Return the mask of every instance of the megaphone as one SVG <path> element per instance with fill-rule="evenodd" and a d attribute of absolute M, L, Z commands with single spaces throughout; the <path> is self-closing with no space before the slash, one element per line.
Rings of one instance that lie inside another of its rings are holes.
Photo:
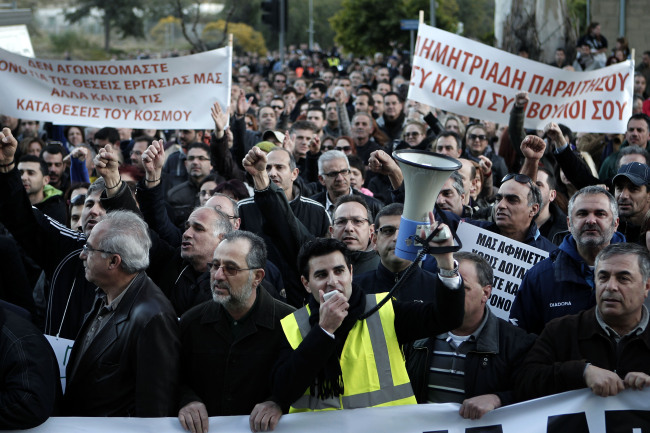
<path fill-rule="evenodd" d="M 429 220 L 428 215 L 434 208 L 438 195 L 444 184 L 453 172 L 461 168 L 461 163 L 456 159 L 440 154 L 423 151 L 407 149 L 394 151 L 393 156 L 402 170 L 404 181 L 405 193 L 404 210 L 401 219 L 395 253 L 399 257 L 410 261 L 414 261 L 422 247 L 414 238 L 421 235 L 423 228 L 428 236 Z M 452 235 L 448 232 L 447 237 Z"/>

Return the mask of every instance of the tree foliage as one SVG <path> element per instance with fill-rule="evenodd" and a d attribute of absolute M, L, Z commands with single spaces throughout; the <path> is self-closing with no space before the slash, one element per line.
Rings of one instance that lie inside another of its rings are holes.
<path fill-rule="evenodd" d="M 261 55 L 265 55 L 267 51 L 264 39 L 261 33 L 255 30 L 249 25 L 241 23 L 229 23 L 227 32 L 233 34 L 233 41 L 234 49 L 240 52 L 253 52 Z M 204 27 L 202 34 L 202 38 L 209 48 L 218 48 L 223 37 L 224 30 L 227 23 L 223 20 L 209 23 Z"/>
<path fill-rule="evenodd" d="M 173 27 L 173 31 L 177 34 L 181 35 L 181 19 L 170 15 L 164 18 L 161 18 L 155 26 L 149 32 L 150 36 L 154 39 L 157 44 L 161 45 L 161 46 L 165 44 L 167 35 L 168 35 L 170 27 Z"/>
<path fill-rule="evenodd" d="M 116 29 L 124 38 L 125 36 L 144 37 L 144 25 L 143 18 L 145 9 L 149 6 L 148 0 L 77 0 L 74 4 L 76 9 L 66 14 L 67 20 L 73 23 L 77 22 L 90 15 L 92 9 L 95 8 L 103 12 L 104 38 L 104 48 L 107 52 L 110 48 L 110 44 L 111 30 Z"/>
<path fill-rule="evenodd" d="M 358 55 L 370 55 L 376 52 L 388 52 L 395 48 L 407 50 L 410 36 L 408 32 L 400 29 L 400 19 L 417 19 L 419 10 L 425 10 L 425 22 L 429 22 L 429 0 L 342 0 L 340 11 L 329 20 L 336 33 L 335 41 L 346 51 Z M 458 21 L 458 5 L 456 0 L 437 0 L 436 17 L 437 27 L 450 31 L 455 31 Z"/>

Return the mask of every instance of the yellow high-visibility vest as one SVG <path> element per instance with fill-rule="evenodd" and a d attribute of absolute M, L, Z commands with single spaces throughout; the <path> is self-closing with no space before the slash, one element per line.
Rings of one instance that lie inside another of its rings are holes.
<path fill-rule="evenodd" d="M 340 360 L 344 389 L 343 395 L 325 400 L 309 394 L 309 390 L 291 406 L 290 413 L 296 412 L 346 409 L 416 404 L 416 402 L 405 366 L 404 356 L 399 346 L 394 326 L 395 314 L 390 300 L 376 313 L 362 321 L 357 321 L 349 333 L 344 344 Z M 295 350 L 311 330 L 309 322 L 310 311 L 308 305 L 281 320 L 281 324 L 291 346 Z M 366 312 L 374 307 L 386 294 L 366 295 Z"/>

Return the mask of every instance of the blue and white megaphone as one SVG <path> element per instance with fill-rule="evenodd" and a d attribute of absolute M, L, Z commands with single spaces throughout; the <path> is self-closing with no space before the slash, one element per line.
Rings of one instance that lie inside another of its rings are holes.
<path fill-rule="evenodd" d="M 438 195 L 444 184 L 453 172 L 461 168 L 461 163 L 456 159 L 440 154 L 416 150 L 398 150 L 392 153 L 401 169 L 404 179 L 405 194 L 404 209 L 401 219 L 395 253 L 399 257 L 407 260 L 414 261 L 423 246 L 414 240 L 415 236 L 420 236 L 422 229 L 429 235 L 429 212 L 433 211 Z M 448 239 L 452 234 L 448 231 L 441 231 L 433 240 L 441 240 Z"/>

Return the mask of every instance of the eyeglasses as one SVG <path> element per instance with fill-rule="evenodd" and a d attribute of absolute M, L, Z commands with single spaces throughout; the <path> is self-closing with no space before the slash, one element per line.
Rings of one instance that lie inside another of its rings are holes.
<path fill-rule="evenodd" d="M 334 179 L 341 175 L 345 176 L 350 174 L 352 170 L 348 169 L 344 169 L 344 170 L 328 172 L 329 173 L 323 173 L 323 177 L 324 176 Z"/>
<path fill-rule="evenodd" d="M 509 174 L 508 174 L 503 178 L 501 182 L 502 184 L 509 180 L 513 179 L 517 182 L 523 184 L 528 184 L 531 188 L 532 189 L 534 184 L 531 178 L 524 174 L 511 173 Z"/>
<path fill-rule="evenodd" d="M 186 158 L 188 162 L 192 162 L 196 160 L 200 161 L 201 162 L 205 162 L 210 160 L 210 158 L 205 156 L 189 156 Z"/>
<path fill-rule="evenodd" d="M 207 265 L 210 272 L 217 272 L 221 268 L 225 276 L 231 277 L 236 276 L 240 271 L 253 270 L 258 268 L 239 268 L 233 265 L 229 264 L 221 265 L 217 262 L 208 262 Z"/>
<path fill-rule="evenodd" d="M 283 106 L 275 105 L 271 105 L 271 108 L 275 110 L 283 110 L 284 108 Z"/>
<path fill-rule="evenodd" d="M 286 83 L 286 80 L 277 79 L 273 81 L 276 83 Z"/>
<path fill-rule="evenodd" d="M 329 151 L 335 149 L 335 147 L 331 145 L 326 145 L 321 148 L 325 151 Z"/>
<path fill-rule="evenodd" d="M 377 233 L 381 233 L 383 235 L 387 237 L 390 237 L 394 235 L 399 229 L 399 228 L 394 226 L 388 225 L 384 226 L 383 226 L 376 230 Z"/>
<path fill-rule="evenodd" d="M 88 255 L 90 251 L 91 252 L 101 252 L 107 254 L 116 254 L 116 253 L 100 249 L 97 249 L 90 246 L 87 243 L 83 245 L 82 250 L 83 254 Z"/>
<path fill-rule="evenodd" d="M 415 132 L 406 132 L 402 135 L 406 138 L 412 137 L 416 137 L 420 135 L 421 135 L 421 133 L 417 131 L 413 131 Z"/>
<path fill-rule="evenodd" d="M 351 146 L 344 146 L 338 147 L 337 145 L 336 150 L 338 150 L 343 152 L 347 152 L 351 151 Z"/>
<path fill-rule="evenodd" d="M 468 137 L 469 140 L 474 140 L 478 139 L 482 141 L 487 139 L 487 136 L 485 135 L 483 135 L 469 134 Z"/>
<path fill-rule="evenodd" d="M 246 122 L 246 127 L 250 127 L 251 128 L 253 127 L 253 123 L 251 122 Z"/>
<path fill-rule="evenodd" d="M 364 223 L 369 223 L 369 220 L 366 218 L 339 218 L 334 221 L 334 226 L 341 227 L 347 226 L 348 222 L 351 222 L 353 226 L 357 227 L 361 227 Z"/>
<path fill-rule="evenodd" d="M 209 190 L 201 190 L 199 193 L 202 197 L 207 195 L 211 196 L 213 192 Z"/>

